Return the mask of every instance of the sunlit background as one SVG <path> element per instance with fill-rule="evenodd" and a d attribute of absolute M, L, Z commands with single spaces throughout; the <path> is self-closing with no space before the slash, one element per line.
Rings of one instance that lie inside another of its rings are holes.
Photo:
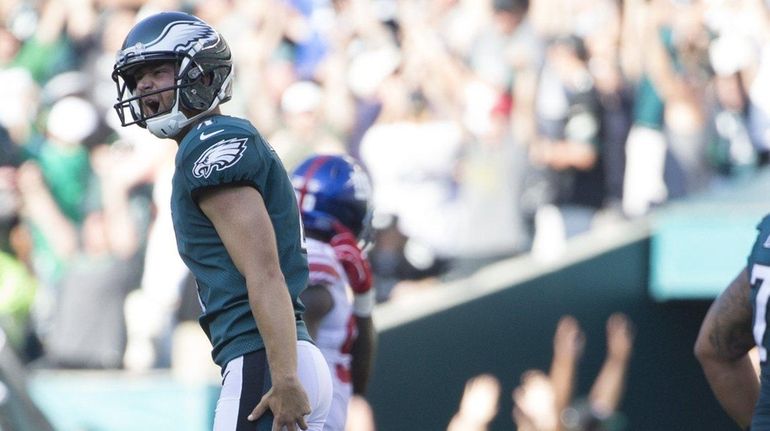
<path fill-rule="evenodd" d="M 611 430 L 680 430 L 682 416 L 728 426 L 691 355 L 694 334 L 709 302 L 745 264 L 757 222 L 769 210 L 770 98 L 770 6 L 761 0 L 1 0 L 0 5 L 0 328 L 4 334 L 0 362 L 0 430 L 209 430 L 220 376 L 209 357 L 209 345 L 196 321 L 198 307 L 192 280 L 176 253 L 168 202 L 176 146 L 136 126 L 121 128 L 113 106 L 117 93 L 111 74 L 116 52 L 134 22 L 160 10 L 192 12 L 220 31 L 233 51 L 235 74 L 234 98 L 222 107 L 224 114 L 247 117 L 270 142 L 289 170 L 311 153 L 347 153 L 360 160 L 374 179 L 374 245 L 370 251 L 378 303 L 375 316 L 382 339 L 369 401 L 380 430 L 443 430 L 460 405 L 464 381 L 480 373 L 496 374 L 503 388 L 494 430 L 515 429 L 510 395 L 525 368 L 548 368 L 557 318 L 568 313 L 579 317 L 594 344 L 585 366 L 596 370 L 604 354 L 604 323 L 612 311 L 624 311 L 636 325 L 635 356 L 629 370 L 629 389 Z M 648 367 L 657 361 L 683 377 L 680 387 L 694 411 L 677 415 L 671 402 L 654 421 L 645 412 L 655 408 L 655 396 L 634 384 L 669 387 L 667 378 Z M 581 388 L 591 386 L 590 374 L 579 381 Z M 403 364 L 412 354 L 421 367 Z"/>

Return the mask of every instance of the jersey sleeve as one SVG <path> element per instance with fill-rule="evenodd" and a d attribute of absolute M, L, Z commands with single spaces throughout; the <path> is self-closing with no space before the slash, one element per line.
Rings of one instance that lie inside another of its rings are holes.
<path fill-rule="evenodd" d="M 189 152 L 184 155 L 179 163 L 178 168 L 182 173 L 191 196 L 196 200 L 200 193 L 208 189 L 225 185 L 247 185 L 255 188 L 262 194 L 262 178 L 269 165 L 268 161 L 265 157 L 262 140 L 256 135 L 235 129 L 237 130 L 219 132 L 213 131 L 209 135 L 217 134 L 205 140 L 200 140 L 200 136 L 206 136 L 205 132 L 196 138 L 197 143 Z"/>
<path fill-rule="evenodd" d="M 770 215 L 766 215 L 759 223 L 756 228 L 758 232 L 758 236 L 756 240 L 757 243 L 763 243 L 767 242 L 767 238 L 770 233 Z"/>
<path fill-rule="evenodd" d="M 759 231 L 768 230 L 770 229 L 770 215 L 767 215 L 758 223 L 757 228 Z"/>
<path fill-rule="evenodd" d="M 758 233 L 750 254 L 748 258 L 748 267 L 750 270 L 754 263 L 770 264 L 770 215 L 766 215 L 758 224 L 756 227 Z"/>
<path fill-rule="evenodd" d="M 345 285 L 346 281 L 343 277 L 343 270 L 332 253 L 330 246 L 312 238 L 308 240 L 307 245 L 309 276 L 309 285 L 314 285 L 323 286 L 330 290 L 335 288 L 338 285 Z"/>

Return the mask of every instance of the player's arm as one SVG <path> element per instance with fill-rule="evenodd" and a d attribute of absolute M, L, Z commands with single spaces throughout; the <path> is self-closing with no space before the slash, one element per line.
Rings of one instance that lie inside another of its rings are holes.
<path fill-rule="evenodd" d="M 375 302 L 372 278 L 372 269 L 365 252 L 359 247 L 357 238 L 344 226 L 338 225 L 334 227 L 338 233 L 329 241 L 339 262 L 344 270 L 353 293 L 353 312 L 355 316 L 358 335 L 354 341 L 350 352 L 353 357 L 351 364 L 351 371 L 353 379 L 353 394 L 365 395 L 374 360 L 376 339 L 372 317 L 372 311 Z"/>
<path fill-rule="evenodd" d="M 604 363 L 590 390 L 589 399 L 593 410 L 606 417 L 611 415 L 617 410 L 625 391 L 625 384 L 626 376 L 633 349 L 634 331 L 630 320 L 624 313 L 613 313 L 606 322 L 607 346 L 607 351 Z"/>
<path fill-rule="evenodd" d="M 316 339 L 318 332 L 318 328 L 322 319 L 327 315 L 334 305 L 334 301 L 331 294 L 324 285 L 316 284 L 310 284 L 300 295 L 300 299 L 305 306 L 305 311 L 303 315 L 303 319 L 312 338 Z"/>
<path fill-rule="evenodd" d="M 712 304 L 705 317 L 695 344 L 694 352 L 716 397 L 726 412 L 743 428 L 750 425 L 755 405 L 759 395 L 759 381 L 747 353 L 755 344 L 752 334 L 752 311 L 750 301 L 750 287 L 748 271 L 744 269 Z"/>
<path fill-rule="evenodd" d="M 264 341 L 272 380 L 272 387 L 249 416 L 249 420 L 254 420 L 270 408 L 275 418 L 274 427 L 293 429 L 297 423 L 304 431 L 307 427 L 303 416 L 310 413 L 308 398 L 300 383 L 297 373 L 296 331 L 294 311 L 288 289 L 280 267 L 274 230 L 261 194 L 254 188 L 242 186 L 238 187 L 218 187 L 203 194 L 199 200 L 199 206 L 215 227 L 236 267 L 245 278 L 250 306 Z"/>
<path fill-rule="evenodd" d="M 358 331 L 358 335 L 354 341 L 351 349 L 352 359 L 351 366 L 353 393 L 359 395 L 365 395 L 373 366 L 376 349 L 376 333 L 374 329 L 373 320 L 371 316 L 362 317 L 356 315 L 356 323 Z"/>
<path fill-rule="evenodd" d="M 548 376 L 553 388 L 556 411 L 560 412 L 567 408 L 572 401 L 576 377 L 577 364 L 582 356 L 585 344 L 585 336 L 577 320 L 572 315 L 565 315 L 558 321 L 553 341 L 553 355 Z"/>
<path fill-rule="evenodd" d="M 358 334 L 351 348 L 352 361 L 351 367 L 353 390 L 354 394 L 364 395 L 367 387 L 368 381 L 373 365 L 375 351 L 376 337 L 371 315 L 375 302 L 371 267 L 365 252 L 358 246 L 357 239 L 348 229 L 338 224 L 335 228 L 338 232 L 330 241 L 336 256 L 345 271 L 350 286 L 354 294 L 353 305 L 353 313 L 356 319 Z"/>

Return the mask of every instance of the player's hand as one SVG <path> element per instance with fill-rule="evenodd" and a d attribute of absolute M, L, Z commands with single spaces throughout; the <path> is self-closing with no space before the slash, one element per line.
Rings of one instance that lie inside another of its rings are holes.
<path fill-rule="evenodd" d="M 337 258 L 340 262 L 344 269 L 352 289 L 355 294 L 365 293 L 371 290 L 372 286 L 372 276 L 371 267 L 365 254 L 358 246 L 357 238 L 350 230 L 338 224 L 335 224 L 335 229 L 338 233 L 331 238 L 330 243 L 334 250 Z"/>
<path fill-rule="evenodd" d="M 528 370 L 522 376 L 521 385 L 515 389 L 512 394 L 514 404 L 513 417 L 518 429 L 536 431 L 557 431 L 559 422 L 559 413 L 556 407 L 555 393 L 552 382 L 541 370 Z"/>
<path fill-rule="evenodd" d="M 491 374 L 482 374 L 469 379 L 466 383 L 458 414 L 462 416 L 465 420 L 478 425 L 480 429 L 486 429 L 487 425 L 492 421 L 497 413 L 501 388 L 499 380 Z"/>
<path fill-rule="evenodd" d="M 565 315 L 558 322 L 554 337 L 553 346 L 555 357 L 567 359 L 574 362 L 578 360 L 582 355 L 585 344 L 585 336 L 577 320 L 572 315 Z"/>
<path fill-rule="evenodd" d="M 633 326 L 629 318 L 624 313 L 614 313 L 609 318 L 606 324 L 607 344 L 608 356 L 625 361 L 630 357 L 633 348 L 634 332 Z"/>
<path fill-rule="evenodd" d="M 308 427 L 305 421 L 305 416 L 311 413 L 310 405 L 306 394 L 298 379 L 296 379 L 274 383 L 272 388 L 263 396 L 261 400 L 248 417 L 248 420 L 255 421 L 269 409 L 272 413 L 274 417 L 272 431 L 282 431 L 285 429 L 292 431 L 296 430 L 298 425 L 301 430 L 307 430 Z"/>

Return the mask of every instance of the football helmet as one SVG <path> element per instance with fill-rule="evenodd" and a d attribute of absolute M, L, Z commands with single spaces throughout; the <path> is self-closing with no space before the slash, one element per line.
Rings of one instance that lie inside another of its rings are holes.
<path fill-rule="evenodd" d="M 291 176 L 305 228 L 309 231 L 314 231 L 329 239 L 340 232 L 339 224 L 355 235 L 364 246 L 370 241 L 372 209 L 371 202 L 372 189 L 369 177 L 363 166 L 348 155 L 316 155 L 308 158 L 295 168 Z"/>
<path fill-rule="evenodd" d="M 148 17 L 137 23 L 128 34 L 117 56 L 112 76 L 117 86 L 118 101 L 114 106 L 123 127 L 135 124 L 147 129 L 156 136 L 163 138 L 174 137 L 186 126 L 231 98 L 233 70 L 231 51 L 223 37 L 207 23 L 192 15 L 179 12 L 162 12 Z M 135 74 L 140 67 L 163 62 L 173 62 L 175 66 L 175 83 L 171 87 L 154 89 L 146 94 L 137 94 Z M 142 108 L 142 98 L 159 94 L 169 90 L 175 90 L 174 101 L 171 107 L 161 112 L 147 113 Z M 181 108 L 197 113 L 188 118 Z"/>

